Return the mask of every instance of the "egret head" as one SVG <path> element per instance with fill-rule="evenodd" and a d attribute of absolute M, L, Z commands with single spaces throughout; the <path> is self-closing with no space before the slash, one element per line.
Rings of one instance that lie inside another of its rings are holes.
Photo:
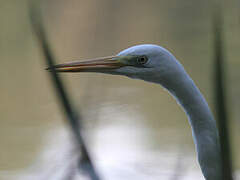
<path fill-rule="evenodd" d="M 115 56 L 94 59 L 90 60 L 82 61 L 78 61 L 62 64 L 57 65 L 53 67 L 47 68 L 50 69 L 54 68 L 58 72 L 98 72 L 108 74 L 120 75 L 124 75 L 133 78 L 154 82 L 155 79 L 160 79 L 164 80 L 168 77 L 173 75 L 179 68 L 175 67 L 179 65 L 174 56 L 170 52 L 163 48 L 157 45 L 146 44 L 142 45 L 139 45 L 131 47 L 122 51 Z"/>

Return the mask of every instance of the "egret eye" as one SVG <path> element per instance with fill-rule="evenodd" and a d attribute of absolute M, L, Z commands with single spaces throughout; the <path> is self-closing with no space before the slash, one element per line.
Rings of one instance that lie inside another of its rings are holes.
<path fill-rule="evenodd" d="M 137 60 L 138 64 L 142 64 L 141 65 L 145 64 L 148 60 L 149 59 L 145 56 L 140 56 L 142 57 L 138 57 Z"/>

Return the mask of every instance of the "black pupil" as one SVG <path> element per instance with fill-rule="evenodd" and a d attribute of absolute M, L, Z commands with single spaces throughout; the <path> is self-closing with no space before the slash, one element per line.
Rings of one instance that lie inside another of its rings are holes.
<path fill-rule="evenodd" d="M 139 59 L 139 63 L 144 64 L 146 61 L 145 57 L 140 57 Z"/>

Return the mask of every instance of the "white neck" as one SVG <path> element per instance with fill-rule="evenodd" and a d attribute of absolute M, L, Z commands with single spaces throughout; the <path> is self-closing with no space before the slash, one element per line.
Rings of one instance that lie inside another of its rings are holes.
<path fill-rule="evenodd" d="M 206 180 L 221 180 L 221 163 L 220 148 L 219 143 L 218 132 L 215 121 L 206 101 L 192 80 L 181 66 L 180 70 L 171 78 L 166 81 L 166 84 L 162 79 L 160 84 L 164 86 L 175 98 L 182 107 L 186 113 L 188 117 L 189 122 L 192 128 L 192 133 L 197 153 L 200 166 Z"/>

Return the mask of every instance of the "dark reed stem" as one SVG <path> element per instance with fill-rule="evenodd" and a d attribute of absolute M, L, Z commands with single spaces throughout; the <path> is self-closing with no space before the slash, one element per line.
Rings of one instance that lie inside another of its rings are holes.
<path fill-rule="evenodd" d="M 85 144 L 86 144 L 83 137 L 81 129 L 82 128 L 81 124 L 82 120 L 81 116 L 75 111 L 66 91 L 66 89 L 64 86 L 60 77 L 53 68 L 50 73 L 51 79 L 54 85 L 57 95 L 62 106 L 67 120 L 72 130 L 74 136 L 78 144 L 81 154 L 80 165 L 79 163 L 81 170 L 82 170 L 89 176 L 91 180 L 100 180 L 99 176 L 96 171 L 93 164 Z M 44 28 L 42 22 L 41 16 L 39 10 L 34 2 L 30 2 L 30 12 L 31 24 L 34 32 L 42 49 L 43 53 L 45 57 L 46 65 L 47 63 L 48 67 L 52 67 L 55 63 L 55 59 L 50 49 L 49 45 Z"/>
<path fill-rule="evenodd" d="M 219 7 L 215 10 L 213 26 L 214 30 L 213 32 L 214 34 L 214 53 L 215 59 L 214 66 L 215 76 L 214 81 L 215 89 L 214 87 L 215 100 L 216 114 L 218 123 L 220 140 L 221 151 L 222 163 L 222 180 L 233 180 L 232 171 L 232 163 L 231 150 L 229 132 L 229 120 L 227 115 L 226 98 L 226 90 L 225 77 L 224 66 L 225 68 L 224 59 L 224 53 L 223 30 L 222 28 L 223 24 L 221 8 Z"/>

